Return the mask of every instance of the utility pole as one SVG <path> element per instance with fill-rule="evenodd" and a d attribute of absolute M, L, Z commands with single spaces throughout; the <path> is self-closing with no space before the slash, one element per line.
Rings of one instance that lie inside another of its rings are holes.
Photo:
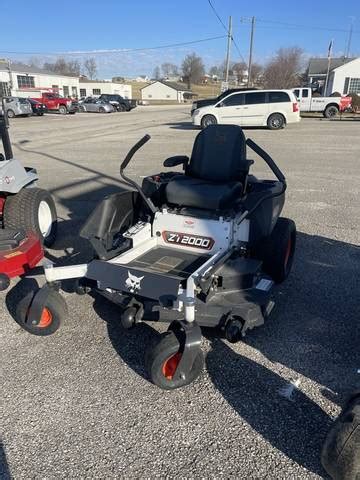
<path fill-rule="evenodd" d="M 353 30 L 353 22 L 355 17 L 351 17 L 351 22 L 349 31 L 349 35 L 347 45 L 345 54 L 345 58 L 349 58 L 351 45 Z"/>
<path fill-rule="evenodd" d="M 232 18 L 230 15 L 229 20 L 228 35 L 227 48 L 226 61 L 225 78 L 225 82 L 228 82 L 229 76 L 230 55 L 230 51 L 232 36 Z"/>
<path fill-rule="evenodd" d="M 248 73 L 248 77 L 247 86 L 249 87 L 251 84 L 251 74 L 252 66 L 253 46 L 254 33 L 255 23 L 255 17 L 253 16 L 251 20 L 251 28 L 250 43 L 249 56 Z"/>

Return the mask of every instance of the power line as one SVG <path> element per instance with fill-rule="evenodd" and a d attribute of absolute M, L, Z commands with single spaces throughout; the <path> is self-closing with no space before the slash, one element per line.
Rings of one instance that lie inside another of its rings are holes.
<path fill-rule="evenodd" d="M 186 42 L 177 43 L 158 46 L 150 47 L 139 48 L 121 49 L 107 49 L 101 50 L 81 51 L 59 52 L 35 52 L 13 51 L 8 51 L 0 50 L 0 54 L 10 54 L 33 55 L 59 55 L 63 56 L 74 55 L 81 55 L 85 54 L 90 55 L 97 55 L 113 53 L 127 53 L 132 52 L 154 50 L 159 49 L 170 48 L 195 44 L 225 38 L 227 35 L 220 35 L 222 36 L 217 36 Z"/>
<path fill-rule="evenodd" d="M 257 21 L 265 23 L 269 23 L 286 27 L 288 27 L 291 29 L 309 29 L 323 31 L 335 32 L 348 33 L 348 30 L 344 29 L 335 28 L 320 26 L 307 25 L 299 24 L 295 24 L 284 22 L 272 20 L 269 20 L 261 18 L 257 18 Z M 262 28 L 275 28 L 273 27 L 268 27 L 262 26 Z M 360 33 L 360 31 L 353 31 L 353 33 Z"/>
<path fill-rule="evenodd" d="M 228 33 L 228 29 L 226 26 L 210 0 L 208 0 L 208 3 L 213 11 L 215 15 L 219 21 L 226 32 Z M 233 36 L 231 34 L 231 40 L 235 47 L 240 57 L 244 63 L 246 63 L 244 58 L 237 43 L 236 42 Z"/>

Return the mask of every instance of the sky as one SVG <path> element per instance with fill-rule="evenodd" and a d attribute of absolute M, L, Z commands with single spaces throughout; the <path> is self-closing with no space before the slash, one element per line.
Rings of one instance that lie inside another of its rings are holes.
<path fill-rule="evenodd" d="M 99 78 L 110 78 L 114 76 L 134 76 L 144 74 L 152 76 L 155 67 L 166 61 L 180 65 L 186 54 L 194 52 L 201 56 L 207 68 L 221 63 L 225 57 L 227 38 L 220 38 L 191 45 L 124 52 L 123 49 L 139 49 L 188 42 L 226 35 L 226 31 L 209 5 L 209 0 L 183 0 L 179 2 L 171 0 L 102 0 L 81 0 L 75 1 L 63 0 L 59 3 L 40 0 L 33 2 L 18 0 L 0 0 L 0 58 L 9 58 L 26 62 L 32 57 L 36 57 L 41 61 L 55 61 L 57 52 L 109 50 L 120 50 L 120 52 L 88 53 L 67 56 L 82 61 L 87 57 L 94 56 L 97 62 Z M 329 43 L 333 38 L 333 55 L 339 56 L 345 53 L 351 21 L 353 29 L 350 55 L 360 55 L 360 0 L 347 0 L 346 9 L 332 7 L 330 2 L 321 0 L 303 0 L 299 3 L 280 0 L 276 2 L 253 0 L 210 0 L 223 22 L 227 25 L 229 14 L 233 21 L 233 37 L 237 46 L 232 45 L 231 61 L 248 61 L 250 29 L 250 17 L 255 16 L 254 61 L 265 64 L 280 47 L 300 46 L 304 51 L 304 58 L 312 56 L 326 56 Z"/>

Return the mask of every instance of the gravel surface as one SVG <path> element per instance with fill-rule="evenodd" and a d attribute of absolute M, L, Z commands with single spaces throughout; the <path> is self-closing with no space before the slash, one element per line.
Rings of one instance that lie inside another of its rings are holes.
<path fill-rule="evenodd" d="M 309 118 L 278 132 L 249 128 L 244 132 L 266 149 L 287 175 L 288 189 L 284 214 L 296 221 L 298 232 L 297 254 L 292 275 L 275 293 L 276 308 L 265 326 L 248 333 L 245 342 L 233 345 L 205 331 L 203 349 L 207 354 L 205 371 L 193 385 L 170 393 L 162 391 L 148 382 L 143 361 L 145 348 L 166 326 L 143 324 L 131 331 L 123 331 L 119 324 L 119 309 L 98 297 L 81 297 L 65 292 L 70 314 L 68 320 L 55 335 L 45 338 L 31 336 L 17 326 L 11 315 L 32 281 L 13 283 L 10 290 L 1 294 L 0 353 L 1 400 L 0 407 L 0 478 L 79 478 L 212 477 L 292 479 L 324 478 L 319 459 L 321 445 L 347 391 L 359 381 L 359 302 L 360 226 L 359 203 L 360 177 L 360 124 L 356 121 L 329 121 Z M 11 132 L 15 154 L 26 165 L 37 167 L 40 177 L 40 185 L 50 190 L 56 199 L 60 223 L 58 240 L 48 256 L 61 264 L 78 263 L 90 257 L 91 249 L 78 235 L 79 227 L 101 198 L 116 190 L 120 161 L 132 145 L 146 132 L 153 138 L 135 157 L 127 172 L 135 178 L 160 171 L 163 159 L 174 154 L 189 154 L 197 132 L 189 125 L 189 106 L 157 107 L 140 107 L 131 113 L 59 115 L 11 120 Z M 298 385 L 289 400 L 284 393 L 292 381 Z M 265 174 L 266 169 L 259 160 L 254 173 Z"/>

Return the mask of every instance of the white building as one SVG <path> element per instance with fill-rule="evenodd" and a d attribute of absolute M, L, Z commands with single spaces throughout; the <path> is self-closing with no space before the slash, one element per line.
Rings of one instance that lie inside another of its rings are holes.
<path fill-rule="evenodd" d="M 109 81 L 105 81 L 91 80 L 83 78 L 79 78 L 79 97 L 96 96 L 103 94 L 117 94 L 129 99 L 133 98 L 132 97 L 132 89 L 131 85 L 116 83 Z"/>
<path fill-rule="evenodd" d="M 42 92 L 51 89 L 55 90 L 61 95 L 65 97 L 71 96 L 75 97 L 99 95 L 103 93 L 118 94 L 130 99 L 132 95 L 132 89 L 131 85 L 125 85 L 111 82 L 99 81 L 94 81 L 70 75 L 57 74 L 37 67 L 28 66 L 24 64 L 14 62 L 0 61 L 0 96 L 7 96 L 9 95 L 21 97 L 40 97 Z"/>
<path fill-rule="evenodd" d="M 37 67 L 28 66 L 24 64 L 12 62 L 10 63 L 0 62 L 0 94 L 22 97 L 36 97 L 41 96 L 41 91 L 47 89 L 53 89 L 58 91 L 62 96 L 78 96 L 79 80 L 78 76 L 70 76 L 58 74 L 41 69 Z"/>
<path fill-rule="evenodd" d="M 183 85 L 175 83 L 159 81 L 155 81 L 147 86 L 141 88 L 141 96 L 142 100 L 149 100 L 147 101 L 156 100 L 175 101 L 181 103 L 193 96 L 193 93 L 185 88 Z"/>
<path fill-rule="evenodd" d="M 335 92 L 346 95 L 350 93 L 355 93 L 360 94 L 360 58 L 332 58 L 330 61 L 330 70 L 327 88 L 327 90 L 324 95 L 327 96 Z M 318 83 L 321 89 L 325 84 L 328 65 L 328 58 L 314 58 L 309 60 L 308 77 L 309 83 Z"/>

